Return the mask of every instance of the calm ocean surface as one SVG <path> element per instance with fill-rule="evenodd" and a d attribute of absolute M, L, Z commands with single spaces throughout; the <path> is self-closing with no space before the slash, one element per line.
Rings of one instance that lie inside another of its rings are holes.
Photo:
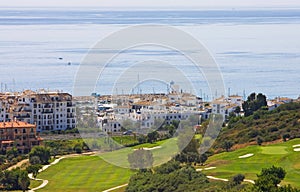
<path fill-rule="evenodd" d="M 82 10 L 71 9 L 67 10 L 57 9 L 21 9 L 0 8 L 0 79 L 2 91 L 30 89 L 36 90 L 42 88 L 53 90 L 61 90 L 72 92 L 74 79 L 80 64 L 89 50 L 96 43 L 110 34 L 126 27 L 139 24 L 166 24 L 176 27 L 189 33 L 205 45 L 215 59 L 219 66 L 223 76 L 226 89 L 230 88 L 232 94 L 237 93 L 242 95 L 244 90 L 247 95 L 251 92 L 262 92 L 271 98 L 278 96 L 285 96 L 297 98 L 300 94 L 300 10 L 240 11 L 236 10 L 224 11 L 108 11 L 88 9 Z M 126 52 L 114 61 L 115 65 L 106 72 L 108 83 L 97 87 L 96 91 L 102 93 L 109 93 L 110 88 L 109 79 L 119 72 L 118 63 L 130 63 L 134 58 L 141 57 L 145 60 L 153 59 L 174 58 L 174 53 L 167 50 L 152 50 L 140 48 Z M 205 92 L 207 84 L 203 81 L 198 83 L 197 91 Z"/>

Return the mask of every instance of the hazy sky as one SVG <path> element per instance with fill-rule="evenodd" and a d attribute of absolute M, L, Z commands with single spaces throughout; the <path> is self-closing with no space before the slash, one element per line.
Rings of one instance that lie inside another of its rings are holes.
<path fill-rule="evenodd" d="M 233 8 L 237 8 L 241 7 L 245 8 L 258 7 L 275 7 L 280 8 L 285 7 L 296 8 L 300 8 L 300 1 L 298 0 L 241 0 L 0 0 L 0 7 L 46 7 L 50 6 L 59 7 L 84 7 L 82 6 L 91 7 L 113 7 L 117 8 L 121 7 L 134 8 L 141 8 L 139 7 L 148 8 L 154 7 L 171 8 Z"/>

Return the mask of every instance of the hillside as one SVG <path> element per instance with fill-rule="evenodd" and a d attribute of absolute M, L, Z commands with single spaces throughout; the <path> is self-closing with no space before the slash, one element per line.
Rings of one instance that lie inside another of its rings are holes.
<path fill-rule="evenodd" d="M 235 175 L 240 173 L 245 175 L 246 179 L 255 180 L 261 169 L 269 167 L 272 165 L 279 166 L 285 169 L 287 173 L 286 177 L 281 184 L 284 185 L 290 184 L 295 187 L 300 187 L 299 179 L 300 180 L 299 168 L 300 170 L 299 153 L 300 139 L 298 138 L 289 141 L 265 146 L 249 146 L 244 148 L 229 152 L 225 152 L 214 155 L 209 158 L 206 163 L 205 167 L 200 168 L 214 167 L 214 169 L 209 169 L 202 171 L 207 175 L 211 175 L 220 178 L 228 179 Z"/>
<path fill-rule="evenodd" d="M 221 148 L 223 141 L 232 141 L 233 144 L 243 146 L 253 144 L 260 144 L 264 142 L 270 142 L 278 140 L 287 140 L 300 137 L 300 102 L 292 102 L 294 103 L 285 104 L 280 106 L 272 111 L 268 111 L 262 110 L 256 111 L 253 115 L 246 117 L 234 117 L 229 120 L 228 126 L 223 128 L 214 146 L 215 149 Z"/>

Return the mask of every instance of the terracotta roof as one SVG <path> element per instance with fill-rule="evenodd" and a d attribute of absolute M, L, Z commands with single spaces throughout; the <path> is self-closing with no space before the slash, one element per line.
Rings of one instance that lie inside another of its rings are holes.
<path fill-rule="evenodd" d="M 134 104 L 134 105 L 147 106 L 151 105 L 151 102 L 149 101 L 140 101 L 135 103 Z"/>
<path fill-rule="evenodd" d="M 229 96 L 229 98 L 242 98 L 242 96 L 236 95 L 233 95 Z"/>
<path fill-rule="evenodd" d="M 9 141 L 3 141 L 0 143 L 5 144 L 9 144 L 15 142 L 11 140 L 7 140 Z"/>
<path fill-rule="evenodd" d="M 0 129 L 9 128 L 35 128 L 36 126 L 37 125 L 26 123 L 28 122 L 15 121 L 11 121 L 13 122 L 0 122 Z"/>

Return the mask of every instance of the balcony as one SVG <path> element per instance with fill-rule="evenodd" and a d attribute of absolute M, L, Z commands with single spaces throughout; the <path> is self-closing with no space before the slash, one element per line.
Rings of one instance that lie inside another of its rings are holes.
<path fill-rule="evenodd" d="M 76 117 L 72 114 L 69 114 L 68 113 L 67 118 L 73 118 Z"/>
<path fill-rule="evenodd" d="M 44 110 L 41 112 L 45 114 L 46 113 L 53 113 L 53 112 L 52 108 L 51 110 L 46 110 L 48 109 Z"/>
<path fill-rule="evenodd" d="M 67 107 L 72 107 L 73 106 L 72 102 L 67 102 Z"/>
<path fill-rule="evenodd" d="M 44 104 L 43 108 L 50 108 L 48 109 L 53 108 L 53 105 L 51 104 Z"/>

